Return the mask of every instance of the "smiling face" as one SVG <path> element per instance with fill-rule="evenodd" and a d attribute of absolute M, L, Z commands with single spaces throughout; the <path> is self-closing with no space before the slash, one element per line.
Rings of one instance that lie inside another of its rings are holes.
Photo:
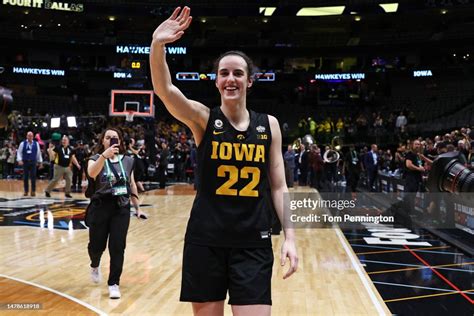
<path fill-rule="evenodd" d="M 69 146 L 69 138 L 65 135 L 64 135 L 61 140 L 62 146 L 66 147 Z"/>
<path fill-rule="evenodd" d="M 250 77 L 247 64 L 242 57 L 235 55 L 229 55 L 222 58 L 219 63 L 217 74 L 216 85 L 221 95 L 221 99 L 224 101 L 236 101 L 245 99 L 247 91 L 247 89 L 251 87 L 253 83 Z"/>

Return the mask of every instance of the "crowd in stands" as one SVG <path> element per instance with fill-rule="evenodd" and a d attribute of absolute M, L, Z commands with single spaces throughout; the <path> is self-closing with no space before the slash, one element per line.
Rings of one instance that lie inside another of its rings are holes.
<path fill-rule="evenodd" d="M 347 116 L 334 118 L 330 116 L 318 119 L 310 117 L 306 119 L 301 119 L 298 123 L 297 134 L 302 135 L 311 134 L 320 144 L 329 144 L 334 136 L 343 136 L 346 143 L 354 143 L 367 142 L 367 137 L 376 143 L 391 143 L 400 141 L 409 137 L 407 125 L 416 123 L 416 117 L 414 113 L 410 111 L 404 110 L 402 111 L 394 111 L 390 113 L 375 112 L 371 113 L 360 112 L 354 116 Z"/>
<path fill-rule="evenodd" d="M 329 145 L 322 146 L 315 143 L 306 143 L 301 139 L 302 144 L 297 148 L 290 145 L 284 154 L 287 182 L 289 187 L 292 187 L 294 182 L 304 186 L 310 186 L 322 190 L 330 190 L 336 185 L 346 185 L 348 190 L 354 191 L 356 186 L 371 191 L 381 191 L 378 176 L 382 174 L 387 176 L 405 179 L 409 171 L 406 164 L 406 156 L 412 153 L 419 157 L 419 167 L 423 168 L 422 175 L 426 178 L 431 168 L 432 161 L 440 154 L 448 152 L 459 152 L 461 160 L 467 168 L 474 170 L 474 129 L 467 127 L 440 135 L 429 137 L 414 136 L 406 139 L 393 146 L 386 143 L 376 143 L 364 145 L 357 148 L 352 144 L 339 150 L 339 159 L 332 159 L 324 156 L 326 151 L 331 154 L 335 152 Z M 357 174 L 355 186 L 351 186 L 353 179 L 348 179 L 355 174 Z M 425 190 L 421 186 L 419 190 Z"/>
<path fill-rule="evenodd" d="M 384 115 L 379 112 L 368 115 L 361 113 L 353 117 L 314 119 L 310 117 L 301 119 L 292 134 L 301 137 L 310 134 L 315 142 L 303 144 L 297 148 L 291 145 L 294 141 L 289 137 L 285 138 L 286 143 L 290 144 L 284 154 L 288 184 L 291 188 L 294 183 L 311 186 L 322 190 L 330 184 L 343 183 L 350 187 L 355 179 L 348 179 L 348 174 L 356 172 L 350 165 L 356 159 L 358 171 L 357 184 L 365 186 L 369 190 L 378 190 L 376 178 L 379 171 L 392 176 L 402 177 L 406 168 L 404 158 L 412 148 L 413 141 L 418 140 L 421 144 L 421 153 L 426 172 L 430 169 L 428 161 L 432 161 L 440 152 L 459 151 L 466 159 L 466 164 L 470 169 L 474 165 L 473 144 L 473 131 L 466 127 L 441 135 L 430 137 L 419 137 L 408 134 L 406 127 L 416 119 L 410 111 L 399 111 Z M 190 130 L 172 118 L 162 118 L 159 122 L 136 117 L 134 122 L 127 122 L 121 117 L 115 117 L 107 121 L 106 117 L 98 115 L 90 115 L 79 123 L 77 128 L 51 130 L 32 121 L 19 122 L 13 119 L 5 131 L 0 152 L 0 175 L 3 179 L 20 178 L 21 169 L 16 162 L 16 150 L 28 131 L 33 131 L 40 146 L 45 168 L 39 171 L 39 178 L 50 179 L 52 175 L 47 150 L 50 142 L 57 143 L 62 135 L 68 135 L 72 145 L 80 154 L 75 156 L 83 166 L 88 157 L 93 151 L 98 134 L 107 126 L 119 126 L 123 128 L 128 153 L 136 158 L 136 176 L 140 190 L 143 190 L 142 181 L 162 181 L 193 182 L 193 171 L 196 166 L 196 146 Z M 346 146 L 341 149 L 339 159 L 334 162 L 328 162 L 323 158 L 326 151 L 331 151 L 331 141 L 334 136 L 340 136 Z M 81 191 L 79 179 L 83 175 L 76 170 L 73 185 L 73 191 Z M 376 171 L 375 175 L 371 175 L 367 163 L 370 152 Z M 285 130 L 289 127 L 282 122 L 283 135 L 287 134 Z M 353 151 L 349 148 L 349 144 L 355 144 Z M 358 153 L 355 158 L 354 149 Z"/>
<path fill-rule="evenodd" d="M 39 178 L 48 179 L 52 178 L 49 158 L 47 151 L 50 143 L 58 144 L 63 134 L 68 136 L 75 151 L 78 162 L 83 166 L 93 151 L 100 133 L 106 126 L 118 126 L 123 129 L 128 154 L 136 158 L 136 171 L 135 176 L 138 182 L 148 180 L 158 180 L 160 172 L 168 179 L 179 182 L 191 181 L 196 159 L 196 147 L 190 130 L 175 120 L 166 119 L 155 122 L 135 118 L 135 122 L 127 122 L 122 118 L 112 118 L 108 123 L 105 117 L 92 115 L 79 124 L 77 128 L 49 129 L 38 124 L 34 120 L 18 122 L 13 122 L 3 133 L 2 146 L 0 150 L 0 176 L 4 179 L 16 179 L 21 177 L 22 168 L 19 167 L 16 160 L 18 147 L 25 138 L 28 131 L 32 131 L 35 135 L 35 139 L 40 146 L 44 169 L 38 170 Z M 73 191 L 81 190 L 77 176 L 73 180 Z M 143 191 L 143 186 L 139 182 L 139 187 Z"/>

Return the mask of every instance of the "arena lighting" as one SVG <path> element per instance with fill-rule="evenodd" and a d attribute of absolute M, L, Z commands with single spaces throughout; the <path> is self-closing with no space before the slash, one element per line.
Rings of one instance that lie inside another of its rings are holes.
<path fill-rule="evenodd" d="M 262 12 L 264 16 L 272 16 L 272 15 L 276 9 L 276 7 L 259 7 L 259 13 L 262 14 Z"/>
<path fill-rule="evenodd" d="M 344 12 L 345 6 L 333 6 L 329 7 L 309 7 L 301 8 L 296 14 L 296 16 L 323 16 L 336 15 L 340 15 Z"/>
<path fill-rule="evenodd" d="M 60 117 L 53 117 L 51 118 L 50 127 L 53 128 L 59 128 L 60 126 Z"/>
<path fill-rule="evenodd" d="M 397 12 L 399 4 L 397 3 L 387 3 L 385 4 L 379 4 L 379 6 L 383 8 L 386 13 L 392 13 Z"/>
<path fill-rule="evenodd" d="M 67 119 L 67 123 L 68 127 L 77 127 L 76 118 L 75 116 L 68 116 Z"/>
<path fill-rule="evenodd" d="M 42 126 L 43 128 L 47 128 L 48 124 L 46 122 L 42 122 Z"/>

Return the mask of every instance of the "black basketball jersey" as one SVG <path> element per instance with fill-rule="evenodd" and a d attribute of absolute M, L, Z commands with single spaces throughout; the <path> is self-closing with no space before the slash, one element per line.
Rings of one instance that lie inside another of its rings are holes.
<path fill-rule="evenodd" d="M 271 132 L 267 115 L 249 110 L 250 122 L 248 129 L 244 132 L 236 130 L 229 122 L 222 112 L 219 106 L 210 111 L 210 115 L 204 136 L 197 150 L 197 158 L 198 166 L 197 175 L 201 181 L 193 204 L 185 238 L 186 242 L 217 247 L 271 247 L 271 204 L 269 192 L 268 170 L 271 140 Z"/>

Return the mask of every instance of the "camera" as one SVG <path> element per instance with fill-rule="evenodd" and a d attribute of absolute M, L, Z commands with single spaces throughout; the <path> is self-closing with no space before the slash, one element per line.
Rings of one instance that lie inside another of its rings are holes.
<path fill-rule="evenodd" d="M 428 176 L 427 187 L 431 192 L 446 192 L 457 193 L 474 192 L 474 173 L 466 167 L 465 168 L 466 161 L 463 155 L 458 152 L 448 152 L 438 156 L 433 162 L 432 168 Z"/>

